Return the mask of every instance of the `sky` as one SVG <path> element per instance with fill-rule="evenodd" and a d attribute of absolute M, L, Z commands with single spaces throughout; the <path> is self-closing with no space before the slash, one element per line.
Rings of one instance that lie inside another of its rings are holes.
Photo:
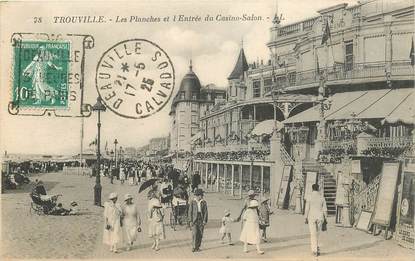
<path fill-rule="evenodd" d="M 7 3 L 0 16 L 2 26 L 1 39 L 3 59 L 0 63 L 1 98 L 0 139 L 1 151 L 11 153 L 63 154 L 69 155 L 79 153 L 80 149 L 81 118 L 33 117 L 11 116 L 7 111 L 7 104 L 10 99 L 11 81 L 11 48 L 9 42 L 12 32 L 82 33 L 94 35 L 95 47 L 86 53 L 85 76 L 85 103 L 94 104 L 98 94 L 95 85 L 95 71 L 98 60 L 104 51 L 118 42 L 126 39 L 141 38 L 151 40 L 164 49 L 171 59 L 176 72 L 176 80 L 173 98 L 179 88 L 182 77 L 188 71 L 189 59 L 193 60 L 193 69 L 203 85 L 212 83 L 222 88 L 227 87 L 227 77 L 232 70 L 237 58 L 242 42 L 249 63 L 262 59 L 267 60 L 270 54 L 265 44 L 269 41 L 269 31 L 276 8 L 276 0 L 192 1 L 188 0 L 164 1 L 160 0 L 135 2 L 94 2 L 84 3 L 80 2 L 64 3 L 60 2 L 36 3 Z M 151 138 L 169 135 L 171 125 L 169 114 L 172 99 L 162 110 L 146 119 L 128 119 L 120 117 L 108 110 L 102 116 L 102 147 L 107 142 L 112 148 L 114 138 L 118 139 L 120 145 L 124 147 L 136 147 L 146 145 Z M 115 16 L 120 15 L 146 17 L 151 16 L 170 16 L 179 14 L 204 16 L 252 14 L 263 17 L 263 21 L 236 22 L 221 22 L 181 23 L 175 22 L 152 24 L 135 23 L 106 25 L 100 24 L 52 24 L 53 16 L 82 15 L 102 15 Z M 278 0 L 278 11 L 283 14 L 283 25 L 317 15 L 317 10 L 341 3 L 357 4 L 355 0 Z M 84 148 L 88 150 L 88 145 L 96 136 L 96 114 L 84 119 Z M 36 16 L 44 18 L 41 24 L 34 24 L 32 19 Z"/>

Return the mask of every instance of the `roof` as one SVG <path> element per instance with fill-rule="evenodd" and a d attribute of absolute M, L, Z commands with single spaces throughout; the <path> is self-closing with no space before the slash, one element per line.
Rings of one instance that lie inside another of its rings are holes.
<path fill-rule="evenodd" d="M 414 115 L 413 101 L 415 96 L 413 88 L 402 88 L 400 89 L 389 89 L 351 92 L 340 93 L 334 94 L 331 98 L 331 106 L 329 110 L 325 111 L 325 120 L 339 120 L 356 118 L 359 119 L 381 119 L 400 116 L 406 119 L 413 117 Z M 320 120 L 320 104 L 313 107 L 285 120 L 283 123 L 315 122 Z"/>
<path fill-rule="evenodd" d="M 237 61 L 233 70 L 230 75 L 229 74 L 228 80 L 237 79 L 241 79 L 239 78 L 243 77 L 245 71 L 247 71 L 249 67 L 245 56 L 243 48 L 241 48 Z"/>
<path fill-rule="evenodd" d="M 189 71 L 188 72 L 183 78 L 181 82 L 180 87 L 176 95 L 173 100 L 172 104 L 171 111 L 174 111 L 174 109 L 177 103 L 181 101 L 194 100 L 196 96 L 196 100 L 200 99 L 200 95 L 201 87 L 200 81 L 196 74 L 193 72 L 192 61 L 190 61 Z"/>

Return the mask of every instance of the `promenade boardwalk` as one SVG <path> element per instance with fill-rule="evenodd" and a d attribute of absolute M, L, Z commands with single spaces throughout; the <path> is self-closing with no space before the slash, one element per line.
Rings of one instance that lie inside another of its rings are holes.
<path fill-rule="evenodd" d="M 191 231 L 182 226 L 176 232 L 166 225 L 166 240 L 162 241 L 160 245 L 161 250 L 156 252 L 151 249 L 151 240 L 147 237 L 146 216 L 147 202 L 145 198 L 145 193 L 137 195 L 138 186 L 120 185 L 118 181 L 111 185 L 106 177 L 102 179 L 103 191 L 102 198 L 104 202 L 110 192 L 118 192 L 121 200 L 126 192 L 132 194 L 139 206 L 143 223 L 143 230 L 139 236 L 138 241 L 131 251 L 125 252 L 123 248 L 119 254 L 110 253 L 107 246 L 102 245 L 102 237 L 103 221 L 102 214 L 103 208 L 93 206 L 93 193 L 94 179 L 85 176 L 69 175 L 64 175 L 60 173 L 48 173 L 36 177 L 44 181 L 49 194 L 64 194 L 60 199 L 64 206 L 68 207 L 70 202 L 74 200 L 78 202 L 83 214 L 76 216 L 38 216 L 29 214 L 30 200 L 28 194 L 31 189 L 28 185 L 18 190 L 8 191 L 1 195 L 2 211 L 2 246 L 0 258 L 109 258 L 130 258 L 134 259 L 151 258 L 163 259 L 172 258 L 176 259 L 189 258 L 242 258 L 247 260 L 255 258 L 270 259 L 294 257 L 301 260 L 312 258 L 309 248 L 309 239 L 308 230 L 303 217 L 286 210 L 277 210 L 271 219 L 271 228 L 268 234 L 272 242 L 261 245 L 266 254 L 261 256 L 257 255 L 252 245 L 249 253 L 242 253 L 242 245 L 239 241 L 240 223 L 233 223 L 233 234 L 234 246 L 220 244 L 218 232 L 222 215 L 225 208 L 230 209 L 234 218 L 239 212 L 241 201 L 232 199 L 219 193 L 206 193 L 205 197 L 208 203 L 209 211 L 209 221 L 205 231 L 201 252 L 191 253 Z M 413 251 L 399 247 L 395 241 L 391 240 L 385 241 L 382 236 L 374 236 L 352 229 L 334 227 L 332 218 L 329 222 L 328 232 L 322 234 L 321 241 L 322 256 L 318 260 L 332 260 L 339 257 L 352 259 L 358 257 L 376 257 L 388 260 L 399 258 L 400 260 L 413 258 Z"/>

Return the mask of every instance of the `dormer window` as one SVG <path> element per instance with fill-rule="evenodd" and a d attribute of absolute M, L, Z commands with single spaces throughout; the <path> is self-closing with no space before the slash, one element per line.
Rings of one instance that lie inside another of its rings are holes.
<path fill-rule="evenodd" d="M 180 99 L 185 99 L 185 91 L 181 91 L 180 94 L 179 98 L 180 96 Z"/>

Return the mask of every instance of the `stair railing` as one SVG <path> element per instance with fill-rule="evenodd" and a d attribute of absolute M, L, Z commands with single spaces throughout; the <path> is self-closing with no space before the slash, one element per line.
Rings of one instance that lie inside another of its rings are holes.
<path fill-rule="evenodd" d="M 292 157 L 291 157 L 283 146 L 280 146 L 281 158 L 282 160 L 285 165 L 289 165 L 294 166 L 295 164 L 295 162 Z"/>
<path fill-rule="evenodd" d="M 376 199 L 380 181 L 381 177 L 381 175 L 377 175 L 367 187 L 359 191 L 358 187 L 357 190 L 360 192 L 355 192 L 353 198 L 353 202 L 352 206 L 355 219 L 356 220 L 357 220 L 362 210 L 363 211 L 373 211 L 375 204 Z"/>

